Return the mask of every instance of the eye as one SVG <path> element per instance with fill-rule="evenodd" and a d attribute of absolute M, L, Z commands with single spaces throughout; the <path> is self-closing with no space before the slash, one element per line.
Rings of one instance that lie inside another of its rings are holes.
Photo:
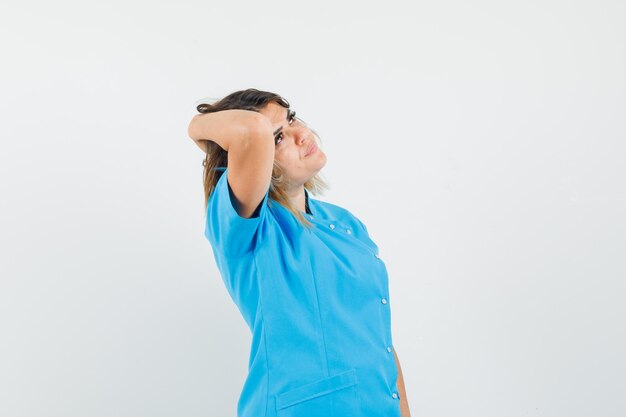
<path fill-rule="evenodd" d="M 296 112 L 292 110 L 288 110 L 288 122 L 291 126 L 296 119 Z M 280 132 L 275 136 L 275 145 L 278 145 L 283 139 L 283 134 L 284 133 Z"/>

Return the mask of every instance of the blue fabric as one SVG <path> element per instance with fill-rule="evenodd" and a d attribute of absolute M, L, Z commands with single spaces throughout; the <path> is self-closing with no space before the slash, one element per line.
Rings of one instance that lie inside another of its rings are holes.
<path fill-rule="evenodd" d="M 222 168 L 223 173 L 208 201 L 205 235 L 211 244 L 216 262 L 225 285 L 251 331 L 252 339 L 247 375 L 237 405 L 237 417 L 401 417 L 397 380 L 398 372 L 392 347 L 391 318 L 387 271 L 384 263 L 378 256 L 378 247 L 370 238 L 364 224 L 347 210 L 336 205 L 311 198 L 305 189 L 305 194 L 312 217 L 303 212 L 315 227 L 307 230 L 284 206 L 269 198 L 269 188 L 257 211 L 258 217 L 240 218 L 233 205 L 232 192 L 227 181 L 227 169 Z"/>

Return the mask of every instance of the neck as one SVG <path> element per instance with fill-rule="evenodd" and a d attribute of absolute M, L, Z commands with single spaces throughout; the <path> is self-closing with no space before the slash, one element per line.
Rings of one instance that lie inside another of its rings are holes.
<path fill-rule="evenodd" d="M 304 185 L 299 186 L 291 189 L 287 191 L 287 193 L 291 201 L 299 211 L 306 212 L 306 199 Z"/>

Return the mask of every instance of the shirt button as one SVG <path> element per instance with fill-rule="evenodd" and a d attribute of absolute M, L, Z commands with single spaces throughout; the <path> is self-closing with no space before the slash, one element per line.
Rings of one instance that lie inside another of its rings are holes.
<path fill-rule="evenodd" d="M 382 298 L 381 300 L 382 304 L 387 304 L 387 299 L 386 298 Z"/>
<path fill-rule="evenodd" d="M 351 230 L 349 229 L 348 229 L 345 231 L 349 234 L 351 234 Z"/>
<path fill-rule="evenodd" d="M 377 252 L 375 255 L 376 258 L 380 259 L 380 256 Z"/>
<path fill-rule="evenodd" d="M 309 215 L 309 218 L 312 219 L 315 217 L 313 215 Z"/>
<path fill-rule="evenodd" d="M 392 396 L 394 399 L 398 398 L 398 395 L 395 391 L 392 395 Z"/>
<path fill-rule="evenodd" d="M 391 352 L 392 350 L 392 348 L 388 346 L 387 349 L 388 352 Z"/>
<path fill-rule="evenodd" d="M 333 228 L 334 230 L 335 226 L 334 224 L 330 224 L 329 226 L 332 230 Z"/>

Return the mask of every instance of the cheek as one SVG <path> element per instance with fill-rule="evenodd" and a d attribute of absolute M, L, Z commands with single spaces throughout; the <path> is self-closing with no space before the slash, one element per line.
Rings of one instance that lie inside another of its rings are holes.
<path fill-rule="evenodd" d="M 280 151 L 277 150 L 275 153 L 275 159 L 279 164 L 284 166 L 286 164 L 287 160 L 287 159 L 284 152 Z"/>
<path fill-rule="evenodd" d="M 287 168 L 297 168 L 301 166 L 301 162 L 298 152 L 297 154 L 297 149 L 287 149 L 283 148 L 275 153 L 275 160 L 280 164 Z"/>

